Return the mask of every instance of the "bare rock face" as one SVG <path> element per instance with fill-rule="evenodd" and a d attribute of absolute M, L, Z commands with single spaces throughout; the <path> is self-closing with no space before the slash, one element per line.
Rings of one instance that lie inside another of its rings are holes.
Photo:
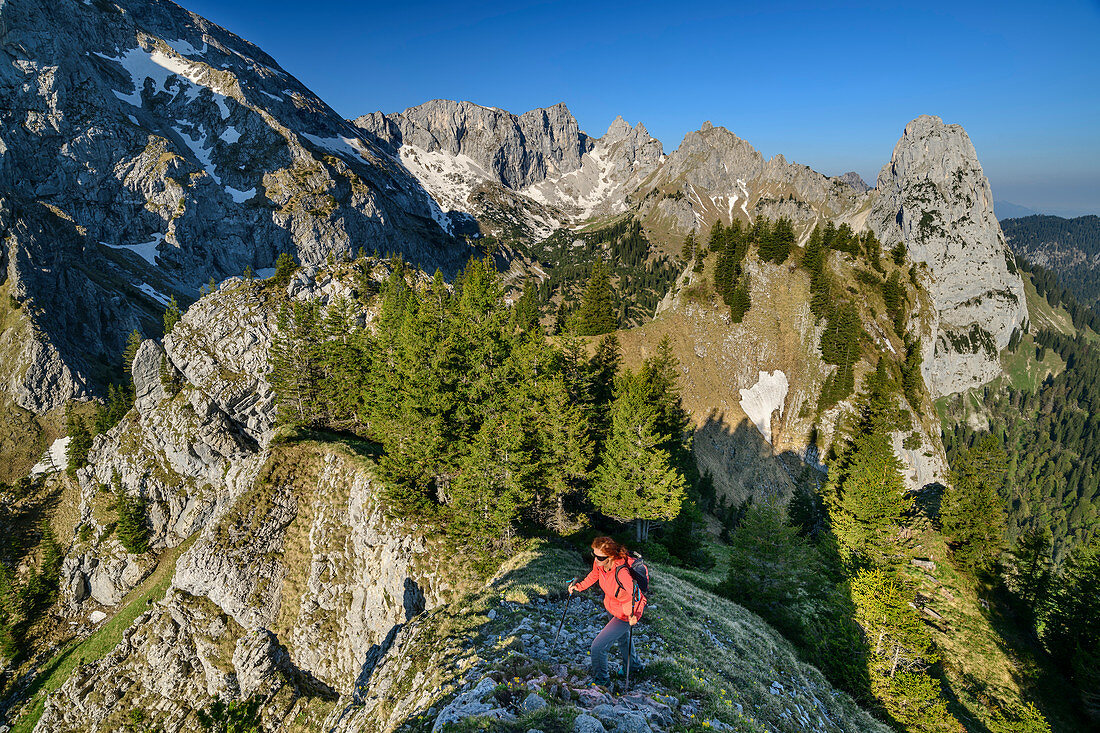
<path fill-rule="evenodd" d="M 106 606 L 113 606 L 144 577 L 149 568 L 148 560 L 128 555 L 114 538 L 98 539 L 104 528 L 93 509 L 106 501 L 105 492 L 118 490 L 147 500 L 151 546 L 155 551 L 175 547 L 204 526 L 222 506 L 230 503 L 250 486 L 263 461 L 261 449 L 270 439 L 275 424 L 274 399 L 266 377 L 275 316 L 270 306 L 264 306 L 261 285 L 234 279 L 190 308 L 161 345 L 151 339 L 141 343 L 132 365 L 136 407 L 116 426 L 94 441 L 87 466 L 77 474 L 81 489 L 81 511 L 84 522 L 98 529 L 90 546 L 81 548 L 79 557 L 63 567 L 62 593 L 70 608 L 77 608 L 90 585 L 92 599 Z"/>
<path fill-rule="evenodd" d="M 549 175 L 565 173 L 580 167 L 582 155 L 592 147 L 592 142 L 579 129 L 576 120 L 564 104 L 532 110 L 518 116 L 508 112 L 463 101 L 434 100 L 393 115 L 371 114 L 356 119 L 355 124 L 367 131 L 374 139 L 389 145 L 395 155 L 398 148 L 407 145 L 428 153 L 441 152 L 453 157 L 464 156 L 473 161 L 507 187 L 517 190 L 544 179 Z"/>
<path fill-rule="evenodd" d="M 622 213 L 627 210 L 629 194 L 636 190 L 644 179 L 656 169 L 664 157 L 661 143 L 650 136 L 644 125 L 640 123 L 632 127 L 619 115 L 606 132 L 581 159 L 581 164 L 577 169 L 553 175 L 525 189 L 523 193 L 536 201 L 556 207 L 576 219 L 581 220 L 597 215 Z"/>
<path fill-rule="evenodd" d="M 923 269 L 924 284 L 932 298 L 936 316 L 930 332 L 922 334 L 924 380 L 936 397 L 984 384 L 1000 374 L 998 354 L 1027 316 L 1023 285 L 994 214 L 992 194 L 970 139 L 960 125 L 945 125 L 940 118 L 925 115 L 908 123 L 890 161 L 878 175 L 877 194 L 867 222 L 887 249 L 904 242 L 909 258 Z"/>
<path fill-rule="evenodd" d="M 308 674 L 296 668 L 274 636 L 266 630 L 245 630 L 210 601 L 171 589 L 164 600 L 135 620 L 114 650 L 100 660 L 77 668 L 61 688 L 47 699 L 36 731 L 122 730 L 128 727 L 129 713 L 133 709 L 155 710 L 158 722 L 164 731 L 195 730 L 194 708 L 208 707 L 212 699 L 258 696 L 268 700 L 263 714 L 277 720 L 294 705 L 295 699 L 272 699 L 272 693 L 287 687 L 307 696 L 335 698 L 332 692 Z"/>
<path fill-rule="evenodd" d="M 705 228 L 713 221 L 752 223 L 758 217 L 789 218 L 804 237 L 815 224 L 827 219 L 846 220 L 863 205 L 867 195 L 839 178 L 830 178 L 801 164 L 789 163 L 781 154 L 767 160 L 746 141 L 724 128 L 705 123 L 699 131 L 688 132 L 676 150 L 669 154 L 652 177 L 648 178 L 640 189 L 631 194 L 631 199 L 638 202 L 639 215 L 651 226 L 669 228 L 682 235 Z"/>
<path fill-rule="evenodd" d="M 281 251 L 316 264 L 366 248 L 402 252 L 411 261 L 452 273 L 464 262 L 466 250 L 451 239 L 433 201 L 414 178 L 360 130 L 343 119 L 257 47 L 166 0 L 72 3 L 61 6 L 45 0 L 10 0 L 0 5 L 0 23 L 11 60 L 0 69 L 0 249 L 0 280 L 29 319 L 16 357 L 0 367 L 0 381 L 21 406 L 40 413 L 97 391 L 92 375 L 116 360 L 131 329 L 153 334 L 170 295 L 190 301 L 205 282 L 271 266 Z M 549 113 L 543 123 L 551 127 L 557 122 Z"/>

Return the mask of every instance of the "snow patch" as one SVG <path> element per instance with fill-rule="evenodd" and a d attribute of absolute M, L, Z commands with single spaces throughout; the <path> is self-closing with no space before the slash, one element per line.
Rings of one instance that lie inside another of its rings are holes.
<path fill-rule="evenodd" d="M 129 74 L 134 91 L 129 94 L 113 90 L 116 97 L 132 105 L 140 107 L 142 103 L 141 93 L 147 79 L 153 80 L 153 93 L 171 91 L 168 83 L 169 77 L 176 76 L 175 93 L 184 93 L 190 101 L 197 96 L 199 87 L 209 88 L 213 94 L 213 99 L 218 106 L 223 120 L 229 117 L 227 98 L 202 81 L 204 70 L 196 63 L 188 60 L 167 55 L 158 49 L 148 52 L 140 47 L 129 50 L 117 57 L 111 57 L 99 52 L 94 53 L 99 57 L 118 64 Z"/>
<path fill-rule="evenodd" d="M 439 205 L 450 210 L 466 211 L 468 196 L 477 186 L 486 181 L 496 180 L 495 176 L 489 173 L 471 158 L 462 153 L 454 156 L 438 151 L 427 151 L 416 146 L 405 144 L 399 150 L 400 161 Z"/>
<path fill-rule="evenodd" d="M 266 279 L 273 276 L 275 274 L 276 268 L 272 267 L 267 268 L 260 268 L 254 271 L 257 278 L 262 279 Z"/>
<path fill-rule="evenodd" d="M 127 115 L 128 119 L 136 126 L 140 126 L 140 124 L 136 117 L 133 115 Z"/>
<path fill-rule="evenodd" d="M 757 383 L 748 389 L 740 389 L 740 406 L 768 443 L 772 444 L 771 419 L 772 413 L 777 409 L 782 416 L 789 384 L 785 373 L 779 369 L 772 372 L 759 371 Z"/>
<path fill-rule="evenodd" d="M 543 204 L 572 206 L 580 209 L 579 219 L 589 219 L 598 207 L 610 200 L 617 189 L 624 185 L 613 176 L 613 163 L 606 157 L 609 151 L 598 143 L 594 148 L 583 155 L 581 161 L 581 167 L 557 177 L 539 182 L 521 191 L 522 194 Z"/>
<path fill-rule="evenodd" d="M 232 126 L 227 126 L 226 130 L 221 133 L 220 139 L 229 144 L 234 144 L 239 140 L 241 136 L 238 130 Z"/>
<path fill-rule="evenodd" d="M 43 455 L 41 460 L 31 468 L 31 474 L 33 476 L 67 469 L 68 464 L 67 456 L 66 452 L 71 439 L 70 437 L 62 437 L 54 441 Z"/>
<path fill-rule="evenodd" d="M 749 194 L 747 190 L 745 181 L 741 179 L 735 179 L 744 197 L 744 199 L 741 204 L 741 209 L 750 223 L 752 223 L 751 217 L 747 210 L 746 205 L 749 198 Z"/>
<path fill-rule="evenodd" d="M 281 102 L 286 101 L 282 97 L 272 94 L 262 90 L 256 90 L 261 94 L 275 101 Z"/>
<path fill-rule="evenodd" d="M 224 189 L 231 197 L 235 203 L 241 203 L 250 199 L 256 194 L 256 188 L 254 187 L 245 191 L 239 190 L 225 185 Z"/>
<path fill-rule="evenodd" d="M 221 185 L 221 179 L 216 173 L 211 157 L 211 150 L 207 149 L 207 138 L 195 129 L 199 137 L 195 138 L 178 127 L 174 126 L 172 128 L 177 132 L 191 150 L 200 163 L 215 182 L 216 184 Z"/>
<path fill-rule="evenodd" d="M 170 304 L 170 297 L 157 290 L 147 283 L 140 283 L 137 288 L 160 304 L 167 306 Z"/>
<path fill-rule="evenodd" d="M 340 136 L 328 138 L 324 138 L 306 133 L 301 133 L 304 137 L 314 144 L 337 155 L 346 156 L 350 156 L 352 160 L 358 161 L 362 160 L 364 152 L 361 141 L 355 138 Z"/>
<path fill-rule="evenodd" d="M 208 46 L 204 40 L 202 49 L 197 49 L 187 41 L 181 39 L 179 40 L 166 40 L 165 43 L 175 51 L 182 56 L 188 56 L 201 55 L 206 53 Z"/>
<path fill-rule="evenodd" d="M 164 235 L 157 233 L 152 235 L 154 239 L 148 242 L 128 245 L 113 245 L 102 242 L 101 243 L 113 249 L 127 249 L 142 257 L 151 265 L 156 266 L 157 248 L 164 239 Z"/>

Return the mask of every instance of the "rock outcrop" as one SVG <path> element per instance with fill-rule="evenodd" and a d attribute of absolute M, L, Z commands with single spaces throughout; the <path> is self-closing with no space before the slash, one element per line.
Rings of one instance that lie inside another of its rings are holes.
<path fill-rule="evenodd" d="M 989 382 L 1000 373 L 998 354 L 1027 317 L 1024 288 L 993 211 L 993 197 L 971 141 L 961 126 L 944 124 L 940 118 L 924 115 L 909 123 L 895 148 L 890 163 L 882 168 L 868 222 L 886 250 L 902 242 L 911 260 L 920 265 L 923 283 L 932 297 L 936 317 L 929 332 L 922 333 L 923 378 L 935 396 L 946 395 Z"/>

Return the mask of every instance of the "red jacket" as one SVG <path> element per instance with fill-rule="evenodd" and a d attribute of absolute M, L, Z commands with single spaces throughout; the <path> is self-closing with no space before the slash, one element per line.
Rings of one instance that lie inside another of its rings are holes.
<path fill-rule="evenodd" d="M 622 620 L 627 620 L 630 613 L 635 582 L 629 571 L 625 569 L 619 572 L 619 568 L 633 563 L 633 559 L 616 559 L 610 570 L 606 571 L 594 559 L 592 571 L 574 587 L 579 591 L 586 590 L 598 581 L 601 589 L 604 593 L 604 606 L 611 615 Z M 640 617 L 645 606 L 646 600 L 642 595 L 634 608 L 635 616 Z M 616 572 L 618 572 L 618 582 L 616 580 Z"/>

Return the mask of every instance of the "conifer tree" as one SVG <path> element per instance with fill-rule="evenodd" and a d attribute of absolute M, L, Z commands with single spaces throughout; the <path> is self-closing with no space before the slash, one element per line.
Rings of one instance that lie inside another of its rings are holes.
<path fill-rule="evenodd" d="M 84 420 L 74 413 L 71 408 L 67 408 L 66 415 L 66 432 L 70 439 L 66 452 L 68 476 L 75 478 L 77 470 L 87 465 L 88 461 L 88 454 L 92 446 L 92 437 Z"/>
<path fill-rule="evenodd" d="M 683 260 L 690 262 L 698 257 L 697 245 L 694 229 L 685 238 L 684 243 L 682 247 L 681 256 Z"/>
<path fill-rule="evenodd" d="M 710 251 L 721 253 L 726 250 L 726 236 L 721 220 L 716 220 L 713 224 L 708 235 L 707 247 Z"/>
<path fill-rule="evenodd" d="M 132 376 L 132 364 L 142 340 L 142 334 L 135 328 L 129 335 L 127 341 L 122 357 L 123 369 L 128 376 Z"/>
<path fill-rule="evenodd" d="M 895 332 L 899 335 L 904 335 L 905 331 L 906 311 L 906 301 L 905 290 L 899 281 L 898 272 L 894 271 L 883 283 L 883 294 L 886 310 L 892 321 Z"/>
<path fill-rule="evenodd" d="M 178 303 L 174 295 L 171 295 L 167 306 L 163 316 L 163 332 L 166 337 L 182 317 Z"/>
<path fill-rule="evenodd" d="M 591 416 L 590 423 L 596 451 L 600 452 L 609 432 L 611 423 L 611 405 L 615 398 L 615 382 L 621 361 L 619 342 L 615 334 L 610 334 L 601 340 L 588 364 L 589 382 L 591 390 Z"/>
<path fill-rule="evenodd" d="M 1100 602 L 1100 542 L 1094 541 L 1076 548 L 1067 559 L 1062 572 L 1055 584 L 1043 634 L 1043 640 L 1053 657 L 1062 667 L 1071 669 L 1086 712 L 1094 721 L 1100 721 Z"/>
<path fill-rule="evenodd" d="M 904 242 L 898 242 L 890 251 L 891 258 L 895 265 L 902 266 L 904 265 L 906 256 L 906 248 Z"/>
<path fill-rule="evenodd" d="M 116 532 L 119 540 L 128 553 L 135 554 L 143 554 L 149 550 L 148 539 L 149 534 L 147 524 L 147 504 L 145 498 L 139 495 L 134 497 L 129 496 L 122 487 L 116 473 L 113 478 L 113 482 L 115 489 L 115 506 L 118 517 Z"/>
<path fill-rule="evenodd" d="M 604 334 L 616 329 L 618 325 L 613 292 L 608 272 L 602 260 L 596 259 L 592 265 L 591 274 L 581 299 L 580 309 L 579 334 L 588 336 Z"/>
<path fill-rule="evenodd" d="M 512 311 L 513 328 L 522 331 L 531 331 L 540 328 L 537 287 L 532 281 L 527 281 L 524 285 L 520 298 L 516 301 Z"/>
<path fill-rule="evenodd" d="M 772 244 L 771 255 L 771 259 L 777 264 L 781 264 L 786 261 L 795 243 L 796 238 L 791 221 L 785 217 L 781 217 L 776 221 L 775 225 L 770 234 Z"/>
<path fill-rule="evenodd" d="M 735 323 L 740 323 L 745 315 L 751 307 L 751 300 L 750 279 L 747 272 L 740 279 L 739 284 L 733 289 L 729 305 L 732 321 Z"/>
<path fill-rule="evenodd" d="M 739 525 L 729 534 L 730 564 L 722 592 L 733 600 L 760 615 L 789 637 L 803 642 L 806 630 L 802 615 L 809 602 L 822 599 L 827 592 L 824 570 L 819 556 L 812 544 L 787 522 L 786 512 L 781 505 L 764 501 L 748 507 Z"/>
<path fill-rule="evenodd" d="M 953 486 L 946 491 L 941 505 L 941 515 L 944 531 L 951 539 L 952 556 L 958 565 L 969 572 L 988 572 L 994 567 L 1003 547 L 1006 521 L 1001 492 L 1007 467 L 1007 458 L 998 439 L 986 433 L 976 441 L 973 447 L 955 461 L 952 476 Z"/>
<path fill-rule="evenodd" d="M 884 361 L 880 360 L 878 368 L 867 378 L 867 388 L 860 401 L 860 418 L 851 435 L 841 447 L 836 463 L 830 466 L 829 480 L 825 490 L 825 502 L 832 531 L 836 539 L 841 558 L 851 567 L 869 566 L 890 568 L 898 562 L 897 534 L 903 514 L 913 503 L 905 494 L 900 461 L 895 454 L 888 435 L 902 421 L 902 414 L 894 399 Z"/>
<path fill-rule="evenodd" d="M 670 454 L 659 446 L 670 438 L 658 432 L 659 410 L 654 403 L 652 382 L 643 371 L 637 374 L 627 371 L 616 381 L 617 394 L 611 410 L 611 428 L 590 494 L 593 504 L 604 514 L 618 521 L 635 521 L 636 537 L 640 542 L 648 539 L 649 523 L 654 520 L 671 520 L 678 515 L 685 496 L 685 480 L 683 474 L 672 464 Z"/>
<path fill-rule="evenodd" d="M 297 269 L 298 265 L 293 256 L 286 252 L 282 252 L 277 256 L 275 267 L 275 272 L 272 277 L 272 281 L 276 286 L 283 287 L 289 284 L 290 278 Z"/>
<path fill-rule="evenodd" d="M 921 371 L 921 366 L 923 359 L 921 351 L 921 345 L 918 339 L 906 334 L 905 339 L 905 357 L 901 368 L 902 388 L 907 401 L 917 414 L 921 414 L 921 400 L 923 393 L 923 379 Z"/>
<path fill-rule="evenodd" d="M 1052 561 L 1053 537 L 1049 527 L 1033 525 L 1020 536 L 1015 546 L 1008 555 L 1006 584 L 1010 590 L 1020 601 L 1033 622 L 1043 614 L 1052 576 Z"/>
<path fill-rule="evenodd" d="M 801 265 L 813 276 L 823 271 L 825 259 L 825 252 L 823 244 L 823 236 L 821 226 L 817 225 L 811 233 L 803 252 Z"/>
<path fill-rule="evenodd" d="M 937 733 L 954 733 L 960 729 L 959 723 L 948 713 L 939 682 L 928 675 L 925 669 L 937 660 L 932 642 L 924 625 L 914 608 L 915 593 L 904 585 L 894 573 L 880 569 L 858 570 L 851 582 L 851 593 L 856 612 L 856 622 L 862 627 L 870 649 L 869 665 L 872 690 L 894 720 L 909 730 Z"/>

